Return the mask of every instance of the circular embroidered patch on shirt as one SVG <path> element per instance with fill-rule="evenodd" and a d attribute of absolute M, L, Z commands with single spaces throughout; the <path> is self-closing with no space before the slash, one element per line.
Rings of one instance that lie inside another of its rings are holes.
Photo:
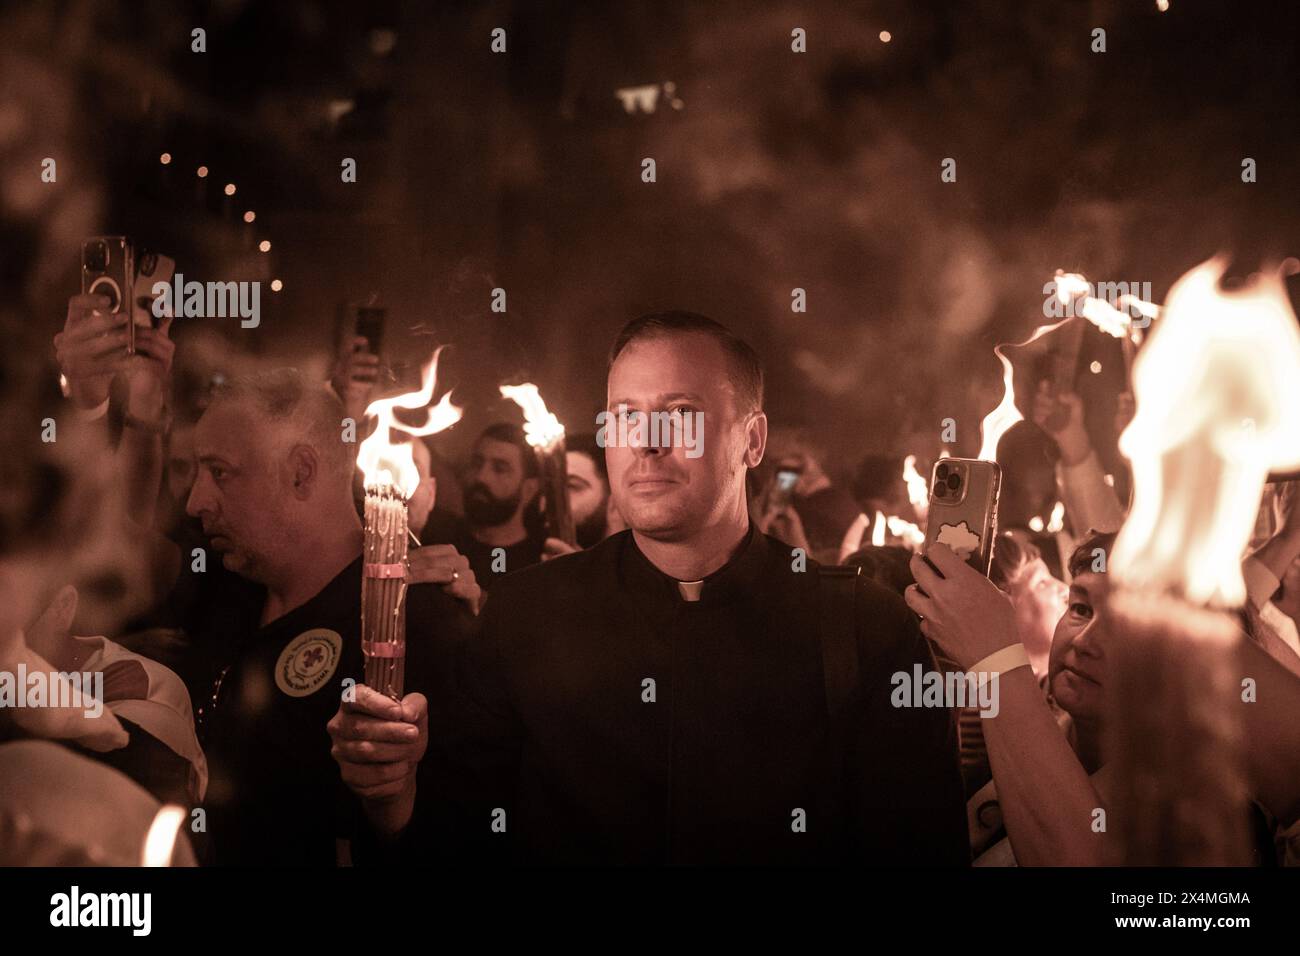
<path fill-rule="evenodd" d="M 327 629 L 312 629 L 292 639 L 280 654 L 275 667 L 275 680 L 279 690 L 292 697 L 305 697 L 320 689 L 336 671 L 341 654 L 342 638 L 337 632 Z"/>

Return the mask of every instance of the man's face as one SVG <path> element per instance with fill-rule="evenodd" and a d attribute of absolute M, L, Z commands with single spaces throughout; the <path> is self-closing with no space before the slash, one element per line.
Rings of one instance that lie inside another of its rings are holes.
<path fill-rule="evenodd" d="M 735 512 L 744 513 L 744 480 L 747 467 L 755 467 L 761 460 L 766 437 L 766 419 L 763 415 L 738 413 L 727 357 L 718 343 L 706 335 L 689 334 L 637 340 L 624 349 L 609 372 L 607 410 L 612 417 L 607 428 L 606 459 L 614 505 L 633 530 L 655 540 L 674 541 L 687 539 Z M 645 431 L 647 440 L 639 447 L 622 447 L 616 439 L 620 406 L 626 406 L 630 429 L 635 416 L 658 412 L 703 413 L 700 440 L 691 458 L 680 440 L 671 447 L 648 447 L 648 422 Z"/>
<path fill-rule="evenodd" d="M 464 497 L 464 510 L 471 524 L 476 527 L 495 527 L 507 523 L 537 493 L 537 479 L 526 479 L 524 475 L 522 449 L 511 443 L 486 437 L 479 440 L 472 455 Z"/>
<path fill-rule="evenodd" d="M 567 451 L 566 459 L 568 499 L 577 534 L 578 542 L 582 547 L 589 547 L 603 539 L 606 524 L 606 511 L 608 496 L 608 487 L 591 457 L 584 452 Z"/>
<path fill-rule="evenodd" d="M 266 569 L 278 566 L 280 558 L 297 540 L 290 507 L 293 498 L 292 477 L 287 461 L 277 454 L 277 433 L 274 427 L 259 419 L 242 401 L 223 401 L 212 406 L 199 421 L 195 431 L 195 449 L 198 467 L 186 508 L 187 514 L 200 519 L 214 549 L 222 553 L 225 568 L 253 580 L 263 580 Z"/>
<path fill-rule="evenodd" d="M 1051 694 L 1063 709 L 1079 720 L 1096 720 L 1102 715 L 1103 693 L 1108 667 L 1106 652 L 1111 633 L 1105 618 L 1104 605 L 1108 584 L 1106 575 L 1085 571 L 1074 578 L 1069 590 L 1069 606 L 1057 625 L 1048 664 Z"/>

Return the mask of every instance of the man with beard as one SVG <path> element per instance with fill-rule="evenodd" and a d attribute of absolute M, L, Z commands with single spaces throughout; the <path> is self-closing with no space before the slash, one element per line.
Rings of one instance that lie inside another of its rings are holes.
<path fill-rule="evenodd" d="M 463 496 L 465 514 L 463 519 L 435 508 L 427 521 L 421 540 L 426 544 L 451 544 L 467 559 L 479 586 L 487 591 L 504 575 L 541 561 L 544 537 L 534 522 L 534 505 L 540 486 L 538 462 L 520 427 L 506 423 L 495 423 L 484 430 L 475 443 Z"/>
<path fill-rule="evenodd" d="M 464 643 L 448 737 L 450 764 L 423 762 L 424 735 L 395 746 L 378 765 L 365 751 L 368 736 L 418 729 L 393 706 L 367 697 L 343 705 L 329 726 L 344 779 L 357 791 L 383 800 L 386 813 L 368 816 L 413 861 L 450 862 L 458 852 L 530 863 L 635 864 L 639 863 L 961 865 L 970 861 L 952 715 L 945 706 L 902 708 L 890 703 L 896 675 L 935 670 L 933 655 L 901 597 L 870 581 L 821 568 L 755 528 L 746 509 L 745 474 L 763 459 L 767 432 L 761 365 L 750 346 L 718 323 L 693 313 L 673 312 L 645 316 L 626 325 L 611 351 L 607 390 L 609 415 L 669 423 L 657 439 L 619 427 L 606 430 L 606 459 L 615 506 L 631 527 L 588 549 L 499 580 L 483 611 L 480 635 Z"/>

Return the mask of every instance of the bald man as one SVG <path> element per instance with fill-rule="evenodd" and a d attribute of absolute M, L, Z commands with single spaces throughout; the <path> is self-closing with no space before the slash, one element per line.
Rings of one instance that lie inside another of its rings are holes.
<path fill-rule="evenodd" d="M 205 807 L 210 861 L 220 864 L 334 865 L 337 841 L 351 831 L 351 804 L 343 795 L 326 727 L 351 678 L 361 683 L 364 671 L 360 640 L 363 529 L 350 491 L 357 445 L 342 441 L 343 406 L 328 388 L 292 370 L 279 370 L 253 378 L 237 379 L 218 391 L 195 429 L 196 475 L 186 512 L 199 519 L 224 568 L 238 576 L 224 576 L 189 617 L 188 634 L 210 658 L 210 685 L 194 698 L 212 779 Z M 469 615 L 463 604 L 433 584 L 412 584 L 407 593 L 406 709 L 423 711 L 425 696 L 438 694 L 449 650 L 463 633 Z M 185 573 L 202 577 L 194 559 L 187 555 Z"/>

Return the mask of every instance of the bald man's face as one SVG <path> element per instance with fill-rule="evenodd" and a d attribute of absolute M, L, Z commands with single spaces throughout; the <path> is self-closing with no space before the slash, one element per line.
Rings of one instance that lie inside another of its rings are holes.
<path fill-rule="evenodd" d="M 221 553 L 224 567 L 252 580 L 263 581 L 266 569 L 282 566 L 299 539 L 297 524 L 303 509 L 293 508 L 293 475 L 285 450 L 283 427 L 262 420 L 248 404 L 237 400 L 220 402 L 210 407 L 196 426 L 194 442 L 198 467 L 186 509 L 188 514 L 200 519 L 214 549 Z"/>

